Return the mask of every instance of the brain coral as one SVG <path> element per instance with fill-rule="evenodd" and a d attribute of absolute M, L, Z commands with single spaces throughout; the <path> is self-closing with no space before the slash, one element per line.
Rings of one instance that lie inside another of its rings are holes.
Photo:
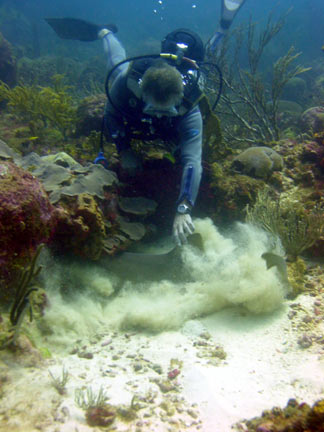
<path fill-rule="evenodd" d="M 17 267 L 26 264 L 34 253 L 37 246 L 42 242 L 47 241 L 54 227 L 55 219 L 55 212 L 41 184 L 34 176 L 10 162 L 4 161 L 0 161 L 0 235 L 1 239 L 0 262 L 0 298 L 9 299 L 12 295 L 10 286 L 14 281 L 17 276 Z"/>
<path fill-rule="evenodd" d="M 235 171 L 239 173 L 253 176 L 263 178 L 267 178 L 271 175 L 273 171 L 280 171 L 283 167 L 283 160 L 281 156 L 274 150 L 268 147 L 250 147 L 234 158 L 232 165 L 232 167 Z"/>

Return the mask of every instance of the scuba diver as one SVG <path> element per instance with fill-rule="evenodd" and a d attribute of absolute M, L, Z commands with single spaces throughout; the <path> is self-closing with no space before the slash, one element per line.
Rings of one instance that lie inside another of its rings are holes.
<path fill-rule="evenodd" d="M 158 138 L 167 144 L 173 141 L 180 152 L 180 159 L 183 172 L 173 225 L 173 236 L 176 244 L 186 243 L 186 236 L 192 234 L 194 230 L 191 214 L 198 192 L 202 171 L 201 163 L 202 151 L 202 119 L 198 104 L 202 94 L 196 79 L 197 61 L 202 61 L 204 57 L 204 46 L 199 36 L 190 30 L 180 29 L 168 34 L 163 40 L 161 46 L 161 55 L 140 57 L 130 62 L 126 57 L 124 49 L 111 31 L 104 29 L 99 32 L 108 55 L 108 65 L 111 71 L 108 98 L 104 117 L 106 129 L 116 145 L 123 169 L 130 174 L 135 174 L 140 168 L 141 162 L 138 156 L 131 147 L 131 138 L 134 136 L 145 141 L 151 141 Z"/>
<path fill-rule="evenodd" d="M 198 193 L 202 172 L 202 143 L 203 123 L 199 106 L 199 102 L 203 95 L 199 82 L 199 66 L 204 60 L 205 48 L 199 35 L 189 29 L 178 29 L 168 34 L 162 41 L 160 54 L 126 58 L 125 50 L 115 35 L 116 27 L 112 25 L 101 26 L 71 18 L 50 18 L 46 20 L 61 38 L 93 41 L 97 39 L 102 39 L 108 62 L 109 71 L 106 82 L 106 91 L 108 99 L 103 120 L 103 132 L 108 140 L 113 140 L 119 154 L 122 168 L 130 175 L 136 174 L 142 165 L 140 159 L 131 145 L 132 137 L 148 142 L 158 138 L 167 144 L 171 142 L 175 143 L 182 167 L 182 176 L 178 198 L 175 207 L 173 226 L 173 239 L 178 246 L 186 243 L 186 236 L 193 234 L 195 228 L 191 215 Z M 245 0 L 222 0 L 222 11 L 220 27 L 208 43 L 209 49 L 215 49 Z M 103 144 L 101 139 L 100 152 L 95 162 L 108 166 L 103 151 Z"/>

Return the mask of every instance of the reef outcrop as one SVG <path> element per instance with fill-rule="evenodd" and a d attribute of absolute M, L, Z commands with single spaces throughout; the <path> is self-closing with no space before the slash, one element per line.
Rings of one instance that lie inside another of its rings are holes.
<path fill-rule="evenodd" d="M 90 96 L 83 99 L 77 110 L 77 116 L 78 120 L 77 124 L 76 133 L 77 136 L 82 136 L 80 135 L 88 136 L 92 130 L 99 131 L 101 130 L 102 118 L 105 104 L 107 99 L 105 94 L 98 94 L 100 95 Z"/>
<path fill-rule="evenodd" d="M 242 429 L 242 422 L 239 426 L 241 426 L 239 430 L 243 430 L 247 432 L 289 432 L 293 431 L 304 432 L 324 432 L 324 401 L 323 399 L 316 402 L 312 407 L 305 403 L 300 403 L 295 399 L 290 399 L 285 408 L 274 407 L 270 410 L 264 411 L 261 417 L 257 417 L 247 421 L 244 421 L 244 429 Z"/>
<path fill-rule="evenodd" d="M 103 242 L 106 235 L 104 217 L 102 212 L 94 197 L 86 192 L 60 201 L 60 208 L 57 227 L 53 241 L 64 253 L 70 251 L 75 255 L 94 260 L 99 259 L 103 246 Z"/>
<path fill-rule="evenodd" d="M 249 175 L 260 178 L 268 178 L 274 171 L 278 171 L 282 170 L 283 166 L 283 159 L 276 151 L 271 148 L 267 147 L 250 147 L 235 157 L 233 161 L 232 166 L 235 171 L 240 173 Z"/>
<path fill-rule="evenodd" d="M 301 123 L 303 130 L 307 131 L 311 131 L 315 133 L 316 133 L 324 131 L 324 107 L 322 106 L 318 106 L 316 107 L 312 107 L 308 109 L 304 112 L 303 113 L 301 117 Z"/>
<path fill-rule="evenodd" d="M 1 240 L 0 263 L 0 297 L 4 299 L 10 299 L 14 288 L 15 277 L 20 273 L 16 271 L 27 264 L 30 260 L 39 244 L 48 241 L 54 229 L 56 221 L 56 210 L 51 204 L 45 191 L 39 180 L 30 173 L 19 167 L 12 162 L 8 161 L 0 161 L 0 226 Z"/>

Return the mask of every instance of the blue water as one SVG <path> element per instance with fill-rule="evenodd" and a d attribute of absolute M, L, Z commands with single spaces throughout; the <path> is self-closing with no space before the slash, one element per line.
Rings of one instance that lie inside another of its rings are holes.
<path fill-rule="evenodd" d="M 216 28 L 220 14 L 220 0 L 117 0 L 68 0 L 0 0 L 0 30 L 11 43 L 23 45 L 32 43 L 32 32 L 28 31 L 28 26 L 36 26 L 40 40 L 41 53 L 47 53 L 57 49 L 58 43 L 54 34 L 44 21 L 43 17 L 63 17 L 67 16 L 81 18 L 100 23 L 113 22 L 119 27 L 119 37 L 124 43 L 127 49 L 134 49 L 138 52 L 148 52 L 147 39 L 160 39 L 168 32 L 178 27 L 188 27 L 198 32 L 202 37 L 206 41 Z M 321 54 L 321 47 L 324 42 L 324 9 L 323 0 L 283 0 L 276 2 L 272 0 L 248 0 L 235 19 L 233 26 L 248 22 L 250 17 L 261 25 L 265 23 L 270 12 L 274 10 L 275 17 L 285 12 L 291 7 L 294 7 L 287 19 L 287 24 L 280 34 L 273 42 L 273 49 L 280 54 L 285 51 L 292 45 L 299 51 L 303 52 L 304 59 L 312 59 Z M 8 17 L 3 8 L 15 9 L 15 18 Z M 96 50 L 99 43 L 90 48 Z"/>

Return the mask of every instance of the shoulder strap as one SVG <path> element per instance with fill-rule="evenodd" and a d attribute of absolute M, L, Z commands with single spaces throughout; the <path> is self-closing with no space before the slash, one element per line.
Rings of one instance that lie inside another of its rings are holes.
<path fill-rule="evenodd" d="M 128 87 L 134 94 L 137 98 L 141 99 L 140 81 L 142 77 L 145 72 L 153 63 L 155 59 L 151 58 L 145 58 L 143 59 L 135 60 L 130 63 L 128 68 L 126 82 Z"/>

